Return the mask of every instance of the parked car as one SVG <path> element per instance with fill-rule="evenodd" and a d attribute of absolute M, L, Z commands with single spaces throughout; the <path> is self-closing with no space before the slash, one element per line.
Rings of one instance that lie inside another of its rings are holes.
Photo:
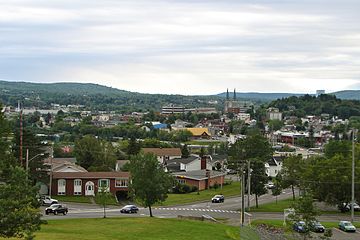
<path fill-rule="evenodd" d="M 224 202 L 224 196 L 222 195 L 216 195 L 211 199 L 212 201 L 212 203 L 219 203 Z"/>
<path fill-rule="evenodd" d="M 49 206 L 53 204 L 58 204 L 58 200 L 54 199 L 53 199 L 49 196 L 39 196 L 41 197 L 37 200 L 43 205 L 45 205 Z"/>
<path fill-rule="evenodd" d="M 307 229 L 306 225 L 304 221 L 298 221 L 300 222 L 295 222 L 293 225 L 293 230 L 300 233 L 304 233 L 308 231 L 308 227 Z"/>
<path fill-rule="evenodd" d="M 339 229 L 344 231 L 347 232 L 356 232 L 356 228 L 351 222 L 347 221 L 340 221 L 339 224 Z"/>
<path fill-rule="evenodd" d="M 311 221 L 309 225 L 311 231 L 315 232 L 319 232 L 321 233 L 325 232 L 325 228 L 320 222 L 316 221 Z"/>
<path fill-rule="evenodd" d="M 54 213 L 52 214 L 56 215 L 60 213 L 63 213 L 61 214 L 66 215 L 68 213 L 68 209 L 65 205 L 59 204 L 52 204 L 51 206 L 46 208 L 45 210 L 45 214 L 48 215 L 51 213 Z"/>
<path fill-rule="evenodd" d="M 265 183 L 265 187 L 268 189 L 272 189 L 276 187 L 275 186 L 274 183 L 270 182 L 266 184 Z"/>
<path fill-rule="evenodd" d="M 133 205 L 127 205 L 123 207 L 120 211 L 122 213 L 137 213 L 139 210 L 137 206 Z"/>

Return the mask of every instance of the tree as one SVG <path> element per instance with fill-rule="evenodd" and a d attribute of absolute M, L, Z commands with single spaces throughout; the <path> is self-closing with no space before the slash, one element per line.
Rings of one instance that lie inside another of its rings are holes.
<path fill-rule="evenodd" d="M 269 129 L 270 127 L 271 131 L 277 131 L 281 129 L 284 125 L 283 121 L 276 119 L 272 120 L 269 120 L 268 125 L 269 123 Z"/>
<path fill-rule="evenodd" d="M 251 161 L 251 170 L 252 168 L 251 177 L 251 193 L 256 195 L 255 196 L 256 204 L 256 208 L 258 208 L 258 200 L 259 196 L 266 194 L 267 192 L 265 185 L 267 182 L 268 178 L 266 175 L 264 162 L 260 161 L 262 160 L 253 159 Z"/>
<path fill-rule="evenodd" d="M 148 153 L 149 154 L 140 154 L 132 156 L 130 160 L 130 173 L 131 177 L 130 190 L 134 197 L 141 202 L 144 207 L 148 207 L 150 212 L 150 217 L 153 217 L 151 207 L 153 204 L 163 202 L 167 197 L 167 191 L 171 188 L 173 181 L 172 177 L 167 173 L 166 174 L 163 168 L 158 161 L 156 156 Z"/>
<path fill-rule="evenodd" d="M 271 189 L 272 195 L 276 197 L 276 205 L 278 201 L 278 198 L 277 198 L 281 193 L 283 189 L 282 190 L 281 182 L 282 178 L 281 180 L 281 176 L 279 173 L 275 178 L 273 182 L 274 183 L 274 187 Z"/>
<path fill-rule="evenodd" d="M 303 234 L 304 239 L 306 239 L 311 236 L 310 235 L 310 226 L 311 222 L 316 221 L 317 221 L 316 217 L 320 215 L 320 211 L 316 208 L 314 204 L 313 197 L 311 194 L 305 194 L 292 204 L 292 208 L 294 209 L 294 213 L 289 215 L 289 217 L 292 221 L 296 222 L 303 221 L 305 222 L 305 228 L 308 230 L 301 234 Z"/>
<path fill-rule="evenodd" d="M 115 165 L 116 160 L 116 156 L 115 151 L 111 144 L 105 141 L 101 141 L 90 135 L 87 135 L 80 140 L 75 143 L 74 151 L 78 164 L 88 170 L 93 171 L 108 171 L 113 169 Z"/>
<path fill-rule="evenodd" d="M 103 207 L 103 218 L 106 218 L 106 207 L 108 202 L 114 197 L 111 193 L 107 191 L 106 186 L 105 188 L 104 186 L 100 188 L 96 196 L 97 202 L 99 202 Z"/>
<path fill-rule="evenodd" d="M 25 168 L 26 164 L 26 157 L 27 149 L 29 153 L 28 160 L 32 160 L 28 162 L 29 178 L 34 184 L 37 182 L 47 183 L 49 179 L 48 175 L 48 171 L 49 167 L 44 164 L 44 159 L 50 155 L 46 153 L 47 145 L 42 143 L 40 139 L 35 136 L 29 129 L 25 128 L 23 131 L 23 151 L 22 155 L 24 158 L 23 163 Z M 20 144 L 20 135 L 19 137 L 20 132 L 17 130 L 14 139 L 13 151 L 14 155 L 17 159 L 19 158 Z"/>
<path fill-rule="evenodd" d="M 303 168 L 301 167 L 303 163 L 302 158 L 302 156 L 291 156 L 289 157 L 284 159 L 282 169 L 280 173 L 281 177 L 281 184 L 283 188 L 291 187 L 292 188 L 293 200 L 295 200 L 295 186 L 299 186 L 300 182 L 301 174 Z"/>
<path fill-rule="evenodd" d="M 36 197 L 38 190 L 35 186 L 34 188 L 27 179 L 27 174 L 24 169 L 17 167 L 11 167 L 7 169 L 8 174 L 6 179 L 0 186 L 0 217 L 1 221 L 0 228 L 0 237 L 8 238 L 13 237 L 19 238 L 26 237 L 26 239 L 34 239 L 33 233 L 38 230 L 40 230 L 40 225 L 45 222 L 41 220 L 41 215 L 38 209 L 40 207 Z"/>
<path fill-rule="evenodd" d="M 128 148 L 127 149 L 127 153 L 129 156 L 138 154 L 140 152 L 141 148 L 141 146 L 134 137 L 132 137 L 129 142 Z"/>
<path fill-rule="evenodd" d="M 181 149 L 182 156 L 180 157 L 184 158 L 188 158 L 190 155 L 190 153 L 188 149 L 187 144 L 184 144 Z"/>

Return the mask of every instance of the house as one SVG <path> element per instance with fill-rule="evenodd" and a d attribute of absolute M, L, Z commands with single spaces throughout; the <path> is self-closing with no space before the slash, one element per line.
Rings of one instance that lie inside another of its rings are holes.
<path fill-rule="evenodd" d="M 127 196 L 129 179 L 129 172 L 53 172 L 52 191 L 52 195 L 81 196 L 94 196 L 103 189 L 114 194 L 119 197 L 120 196 Z"/>
<path fill-rule="evenodd" d="M 216 171 L 212 171 L 204 169 L 201 170 L 175 173 L 172 174 L 176 179 L 179 183 L 197 187 L 199 191 L 207 189 L 217 184 L 221 185 L 224 184 L 224 181 L 226 173 Z"/>
<path fill-rule="evenodd" d="M 122 167 L 126 164 L 130 163 L 130 160 L 117 160 L 116 162 L 115 171 L 121 171 Z"/>
<path fill-rule="evenodd" d="M 192 155 L 187 158 L 177 158 L 166 161 L 165 170 L 165 171 L 170 172 L 179 172 L 184 171 L 186 172 L 191 171 L 195 171 L 205 169 L 211 170 L 211 165 L 210 161 L 208 161 L 206 157 L 201 158 L 197 155 Z"/>
<path fill-rule="evenodd" d="M 177 158 L 181 158 L 182 155 L 181 150 L 180 148 L 143 148 L 142 150 L 145 154 L 147 153 L 151 153 L 157 156 L 158 160 L 161 164 L 165 164 L 166 161 L 172 159 Z"/>
<path fill-rule="evenodd" d="M 46 159 L 44 162 L 44 164 L 48 165 L 52 164 L 52 172 L 87 172 L 87 170 L 80 166 L 75 163 L 77 159 L 73 158 L 53 158 L 52 160 L 50 159 Z"/>
<path fill-rule="evenodd" d="M 278 108 L 268 108 L 267 111 L 267 118 L 270 120 L 277 120 L 282 121 L 282 114 L 279 110 Z"/>
<path fill-rule="evenodd" d="M 266 175 L 270 177 L 276 177 L 279 172 L 280 172 L 282 168 L 282 164 L 284 157 L 282 156 L 274 156 L 265 163 Z"/>
<path fill-rule="evenodd" d="M 189 128 L 185 129 L 192 133 L 193 138 L 198 139 L 205 139 L 203 138 L 207 139 L 211 138 L 211 135 L 208 129 L 209 128 Z"/>

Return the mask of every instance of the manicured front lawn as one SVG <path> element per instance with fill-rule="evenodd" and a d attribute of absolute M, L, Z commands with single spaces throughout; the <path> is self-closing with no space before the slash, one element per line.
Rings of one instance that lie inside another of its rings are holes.
<path fill-rule="evenodd" d="M 218 194 L 222 194 L 225 196 L 225 200 L 226 202 L 226 197 L 235 196 L 239 196 L 240 194 L 240 183 L 238 182 L 233 182 L 229 185 L 224 185 L 222 191 L 219 187 L 217 190 L 213 189 L 201 191 L 200 190 L 199 194 L 196 192 L 185 194 L 169 194 L 168 197 L 165 202 L 160 205 L 163 206 L 169 206 L 185 204 L 196 202 L 207 201 L 211 201 L 211 199 L 214 195 Z"/>
<path fill-rule="evenodd" d="M 91 203 L 91 201 L 90 197 L 80 196 L 53 196 L 53 198 L 54 198 L 60 202 L 67 202 L 84 203 Z"/>
<path fill-rule="evenodd" d="M 220 224 L 172 219 L 144 218 L 107 218 L 105 219 L 100 218 L 96 219 L 77 219 L 55 220 L 50 220 L 47 225 L 43 225 L 41 231 L 36 233 L 36 239 L 69 240 L 97 240 L 118 239 L 125 240 L 129 239 L 134 240 L 150 240 L 154 239 L 159 240 L 186 240 L 190 239 L 203 240 L 216 240 L 239 239 L 239 229 L 236 227 Z M 243 232 L 241 239 L 259 239 L 255 233 L 249 229 Z"/>

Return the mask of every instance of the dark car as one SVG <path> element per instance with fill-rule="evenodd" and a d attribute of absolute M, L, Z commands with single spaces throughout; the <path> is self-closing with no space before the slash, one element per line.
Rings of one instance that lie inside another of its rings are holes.
<path fill-rule="evenodd" d="M 315 232 L 319 232 L 321 233 L 325 232 L 325 227 L 319 222 L 315 221 L 311 221 L 309 225 L 311 231 Z"/>
<path fill-rule="evenodd" d="M 138 207 L 137 207 L 134 205 L 127 205 L 123 207 L 120 211 L 122 213 L 137 213 L 139 211 Z"/>
<path fill-rule="evenodd" d="M 293 225 L 293 230 L 300 233 L 304 233 L 308 231 L 308 227 L 307 229 L 305 222 L 301 221 L 297 222 L 296 221 Z"/>
<path fill-rule="evenodd" d="M 212 199 L 212 203 L 219 203 L 224 202 L 224 196 L 222 195 L 215 195 Z"/>
<path fill-rule="evenodd" d="M 66 215 L 68 212 L 68 208 L 65 206 L 61 204 L 52 204 L 51 206 L 46 208 L 45 210 L 45 214 L 47 215 L 51 213 L 54 213 L 52 214 L 56 215 L 60 213 L 63 213 L 61 214 Z"/>

